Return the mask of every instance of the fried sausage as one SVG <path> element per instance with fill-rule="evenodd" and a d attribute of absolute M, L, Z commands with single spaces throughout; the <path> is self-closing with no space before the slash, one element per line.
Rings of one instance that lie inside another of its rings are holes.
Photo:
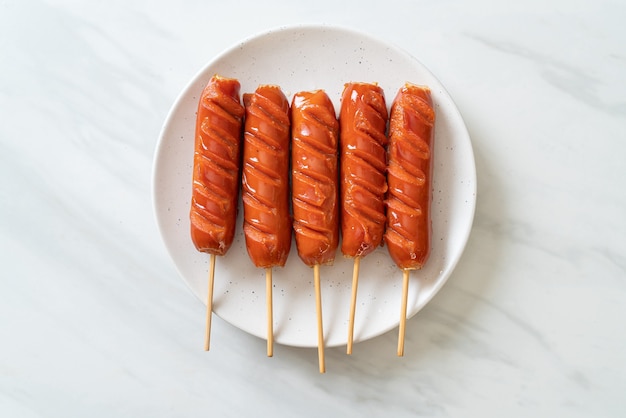
<path fill-rule="evenodd" d="M 190 215 L 192 240 L 196 248 L 200 251 L 218 255 L 224 255 L 231 246 L 234 236 L 238 203 L 239 181 L 239 168 L 242 126 L 244 111 L 239 95 L 240 83 L 236 80 L 215 75 L 209 82 L 202 92 L 199 103 L 196 121 L 192 192 Z"/>
<path fill-rule="evenodd" d="M 331 264 L 334 260 L 339 238 L 338 218 L 339 214 L 338 195 L 338 140 L 339 126 L 332 102 L 322 89 L 310 92 L 300 92 L 294 96 L 291 109 L 292 121 L 292 201 L 294 222 L 293 223 L 298 253 L 303 262 L 309 266 Z"/>
<path fill-rule="evenodd" d="M 389 159 L 387 173 L 387 178 L 389 189 L 387 201 L 387 227 L 385 235 L 385 243 L 394 262 L 402 269 L 420 269 L 426 261 L 430 252 L 431 221 L 430 213 L 434 131 L 435 115 L 429 87 L 407 83 L 399 91 L 392 105 L 389 132 Z"/>
<path fill-rule="evenodd" d="M 348 257 L 364 257 L 381 245 L 385 224 L 385 207 L 384 202 L 387 185 L 385 176 L 386 164 L 386 147 L 387 143 L 386 130 L 388 115 L 383 90 L 377 84 L 359 83 L 347 83 L 344 88 L 340 113 L 340 151 L 341 159 L 340 170 L 342 253 Z"/>
<path fill-rule="evenodd" d="M 289 212 L 289 156 L 290 134 L 289 103 L 279 86 L 263 85 L 258 87 L 255 94 L 244 94 L 245 120 L 242 172 L 242 188 L 244 219 L 243 227 L 248 254 L 256 267 L 265 268 L 285 265 L 291 245 L 291 218 Z"/>

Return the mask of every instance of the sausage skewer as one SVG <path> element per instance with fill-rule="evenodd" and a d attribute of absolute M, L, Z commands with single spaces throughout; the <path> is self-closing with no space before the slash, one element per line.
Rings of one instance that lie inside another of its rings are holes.
<path fill-rule="evenodd" d="M 430 214 L 434 129 L 435 115 L 429 87 L 407 83 L 399 91 L 392 105 L 389 127 L 389 158 L 387 176 L 389 190 L 387 200 L 387 226 L 384 238 L 390 255 L 398 267 L 403 270 L 403 289 L 397 355 L 403 357 L 409 280 L 410 271 L 421 269 L 429 257 L 431 244 L 431 225 Z"/>
<path fill-rule="evenodd" d="M 385 206 L 384 202 L 387 185 L 385 176 L 386 164 L 386 147 L 387 143 L 386 130 L 388 115 L 383 90 L 377 84 L 363 83 L 347 83 L 344 88 L 340 113 L 340 147 L 341 163 L 340 167 L 342 252 L 344 256 L 354 258 L 351 302 L 348 331 L 347 355 L 352 353 L 354 327 L 360 260 L 381 245 L 385 226 Z"/>
<path fill-rule="evenodd" d="M 273 289 L 272 268 L 265 268 L 266 278 L 266 310 L 267 332 L 267 356 L 272 358 L 273 354 L 274 335 L 273 328 Z"/>
<path fill-rule="evenodd" d="M 265 269 L 266 277 L 267 329 L 267 357 L 273 356 L 273 314 L 272 291 L 272 268 L 285 265 L 291 245 L 291 218 L 289 214 L 289 152 L 290 134 L 289 103 L 279 86 L 261 84 L 253 94 L 244 94 L 244 101 L 246 118 L 244 133 L 242 187 L 244 218 L 244 232 L 247 250 L 250 258 L 257 267 Z"/>
<path fill-rule="evenodd" d="M 355 315 L 358 289 L 358 282 L 361 256 L 354 257 L 353 268 L 352 286 L 351 299 L 350 311 L 349 315 L 348 334 L 347 349 L 346 351 L 348 355 L 352 354 Z"/>
<path fill-rule="evenodd" d="M 205 326 L 205 335 L 204 350 L 209 352 L 210 346 L 211 325 L 212 321 L 213 299 L 214 283 L 214 278 L 216 259 L 216 254 L 210 254 L 209 276 L 207 296 L 207 304 Z"/>
<path fill-rule="evenodd" d="M 244 109 L 240 102 L 239 90 L 241 86 L 237 80 L 214 75 L 210 80 L 201 95 L 196 119 L 190 223 L 191 238 L 197 250 L 210 254 L 209 278 L 207 300 L 205 339 L 204 349 L 208 351 L 210 347 L 210 339 L 215 261 L 216 256 L 224 255 L 230 249 L 234 236 L 238 202 L 239 184 L 239 166 L 242 125 Z"/>
<path fill-rule="evenodd" d="M 293 224 L 298 254 L 304 263 L 313 268 L 316 299 L 316 307 L 318 331 L 318 353 L 320 374 L 325 372 L 323 321 L 322 314 L 320 272 L 320 265 L 333 264 L 339 239 L 338 218 L 339 214 L 338 197 L 338 160 L 337 156 L 339 125 L 332 102 L 323 90 L 308 92 L 301 92 L 294 95 L 291 108 L 292 122 L 292 188 Z"/>

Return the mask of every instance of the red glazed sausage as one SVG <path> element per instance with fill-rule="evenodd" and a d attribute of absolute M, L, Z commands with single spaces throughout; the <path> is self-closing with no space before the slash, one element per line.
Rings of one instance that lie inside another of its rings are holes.
<path fill-rule="evenodd" d="M 435 114 L 429 88 L 408 83 L 398 92 L 392 106 L 389 130 L 389 160 L 387 174 L 388 187 L 387 210 L 387 227 L 385 235 L 385 243 L 394 262 L 402 269 L 421 269 L 428 258 L 431 245 L 431 224 L 430 215 L 433 149 Z"/>
<path fill-rule="evenodd" d="M 292 100 L 292 199 L 294 221 L 293 223 L 298 253 L 303 262 L 309 266 L 331 264 L 334 260 L 339 238 L 338 218 L 339 214 L 338 197 L 338 160 L 337 156 L 339 127 L 332 102 L 323 90 L 297 93 Z"/>
<path fill-rule="evenodd" d="M 242 186 L 244 221 L 243 227 L 248 254 L 256 267 L 265 268 L 285 265 L 291 245 L 291 218 L 289 212 L 289 165 L 290 125 L 288 100 L 278 86 L 263 85 L 258 87 L 255 93 L 243 95 L 246 113 L 244 136 Z"/>
<path fill-rule="evenodd" d="M 361 83 L 347 83 L 344 88 L 340 113 L 340 135 L 341 169 L 340 167 L 342 252 L 347 257 L 364 257 L 381 245 L 385 226 L 385 194 L 388 189 L 385 176 L 387 135 L 385 135 L 388 115 L 383 90 L 375 84 Z"/>
<path fill-rule="evenodd" d="M 200 251 L 218 255 L 224 255 L 231 246 L 234 236 L 238 203 L 239 181 L 239 170 L 242 124 L 244 113 L 239 94 L 240 85 L 237 80 L 222 77 L 215 75 L 209 82 L 203 91 L 199 103 L 196 122 L 192 193 L 190 215 L 192 240 L 196 248 Z"/>

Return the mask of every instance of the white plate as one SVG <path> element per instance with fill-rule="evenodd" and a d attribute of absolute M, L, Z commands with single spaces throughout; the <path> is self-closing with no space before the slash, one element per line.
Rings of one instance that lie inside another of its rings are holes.
<path fill-rule="evenodd" d="M 196 111 L 199 95 L 211 76 L 217 73 L 239 79 L 242 93 L 254 91 L 259 84 L 279 84 L 289 99 L 298 91 L 324 88 L 333 101 L 338 113 L 343 84 L 350 81 L 378 82 L 385 91 L 388 107 L 401 86 L 407 81 L 430 86 L 436 111 L 432 214 L 433 230 L 431 258 L 422 270 L 411 274 L 408 315 L 413 316 L 436 294 L 451 274 L 465 247 L 473 220 L 476 195 L 476 174 L 470 138 L 458 110 L 440 82 L 416 59 L 395 47 L 354 31 L 328 26 L 297 26 L 273 30 L 248 39 L 219 55 L 197 74 L 175 102 L 163 126 L 155 156 L 153 176 L 153 195 L 155 211 L 162 238 L 183 279 L 198 298 L 206 303 L 209 256 L 196 251 L 190 237 L 189 215 Z M 235 240 L 228 254 L 216 259 L 214 312 L 229 323 L 255 336 L 266 338 L 265 276 L 263 270 L 255 268 L 248 257 L 243 237 L 240 209 Z M 274 270 L 274 321 L 275 341 L 281 344 L 305 347 L 317 347 L 317 332 L 313 277 L 313 272 L 299 260 L 294 242 L 286 267 Z M 402 274 L 389 257 L 384 246 L 361 261 L 354 335 L 355 342 L 367 340 L 396 327 L 399 322 Z M 352 260 L 344 259 L 339 249 L 334 265 L 321 267 L 323 319 L 326 346 L 346 345 L 351 286 Z"/>

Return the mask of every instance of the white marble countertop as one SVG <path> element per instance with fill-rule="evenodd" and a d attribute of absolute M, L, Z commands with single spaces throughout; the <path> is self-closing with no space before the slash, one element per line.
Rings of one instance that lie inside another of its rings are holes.
<path fill-rule="evenodd" d="M 105 2 L 13 0 L 0 2 L 0 337 L 0 417 L 138 417 L 239 416 L 618 417 L 626 415 L 626 169 L 623 161 L 626 154 L 626 6 L 613 1 L 449 2 L 233 2 L 229 3 L 113 1 Z M 478 197 L 474 226 L 463 257 L 442 291 L 408 323 L 405 357 L 395 357 L 396 330 L 357 345 L 351 357 L 342 346 L 326 350 L 327 374 L 318 374 L 316 350 L 277 346 L 273 358 L 265 357 L 265 343 L 214 317 L 211 352 L 202 351 L 204 308 L 179 277 L 160 239 L 151 204 L 151 168 L 158 134 L 169 109 L 181 89 L 206 62 L 241 39 L 270 28 L 293 23 L 329 23 L 359 30 L 406 49 L 437 75 L 457 103 L 472 137 L 478 178 Z"/>

